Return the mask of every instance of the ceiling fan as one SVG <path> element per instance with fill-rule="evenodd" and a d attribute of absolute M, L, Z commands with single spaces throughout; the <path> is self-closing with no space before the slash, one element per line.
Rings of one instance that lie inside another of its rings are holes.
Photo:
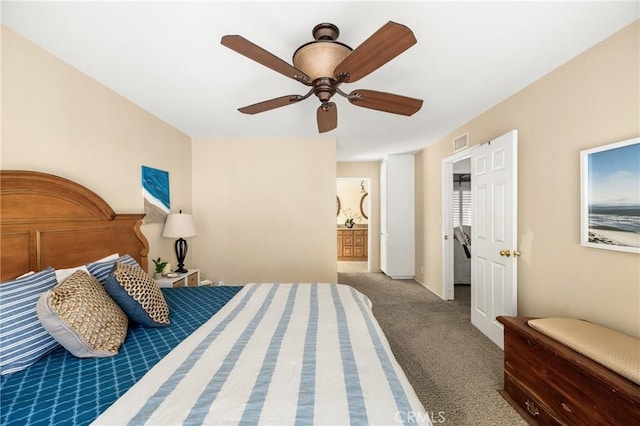
<path fill-rule="evenodd" d="M 354 90 L 349 93 L 343 91 L 338 87 L 343 83 L 353 83 L 364 77 L 399 55 L 417 42 L 411 30 L 403 25 L 390 21 L 373 34 L 359 46 L 355 50 L 336 40 L 339 34 L 338 26 L 328 23 L 322 23 L 315 26 L 312 33 L 315 40 L 300 46 L 293 55 L 293 66 L 239 35 L 226 35 L 222 37 L 221 44 L 271 69 L 310 87 L 309 91 L 304 95 L 287 95 L 239 108 L 240 113 L 254 114 L 297 103 L 315 94 L 321 103 L 317 110 L 317 123 L 320 134 L 337 128 L 337 107 L 330 99 L 336 93 L 348 99 L 352 105 L 386 112 L 410 116 L 417 112 L 422 106 L 422 100 L 390 93 L 368 90 Z"/>

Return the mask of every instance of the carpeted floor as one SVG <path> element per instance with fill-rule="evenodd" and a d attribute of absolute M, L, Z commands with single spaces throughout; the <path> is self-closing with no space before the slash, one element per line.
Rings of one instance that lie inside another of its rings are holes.
<path fill-rule="evenodd" d="M 503 352 L 470 323 L 470 287 L 456 285 L 455 301 L 444 301 L 413 280 L 393 280 L 382 273 L 338 273 L 338 283 L 351 285 L 369 297 L 373 303 L 374 314 L 386 334 L 394 354 L 408 377 L 434 424 L 442 424 L 460 426 L 468 425 L 507 426 L 527 424 L 509 405 L 498 392 L 503 386 Z"/>

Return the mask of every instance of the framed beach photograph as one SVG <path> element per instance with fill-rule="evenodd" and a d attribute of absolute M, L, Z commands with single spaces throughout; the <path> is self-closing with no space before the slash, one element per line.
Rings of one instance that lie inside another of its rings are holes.
<path fill-rule="evenodd" d="M 581 151 L 580 163 L 581 167 L 581 242 L 582 246 L 636 253 L 640 253 L 640 137 L 628 140 L 609 144 L 599 147 Z"/>

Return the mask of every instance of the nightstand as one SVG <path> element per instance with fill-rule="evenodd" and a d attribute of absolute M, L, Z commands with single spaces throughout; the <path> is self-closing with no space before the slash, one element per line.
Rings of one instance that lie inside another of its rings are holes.
<path fill-rule="evenodd" d="M 191 269 L 186 273 L 180 274 L 176 277 L 171 278 L 166 276 L 155 280 L 159 287 L 164 288 L 189 287 L 198 287 L 200 284 L 200 273 L 199 269 Z"/>

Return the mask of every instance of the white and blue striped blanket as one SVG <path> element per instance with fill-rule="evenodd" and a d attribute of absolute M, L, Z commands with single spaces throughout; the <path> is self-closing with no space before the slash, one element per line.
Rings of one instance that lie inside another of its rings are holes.
<path fill-rule="evenodd" d="M 96 420 L 93 424 L 214 425 L 242 424 L 289 425 L 357 425 L 432 424 L 402 370 L 393 356 L 385 336 L 373 316 L 369 299 L 351 287 L 337 284 L 248 284 L 231 301 L 170 353 Z"/>

